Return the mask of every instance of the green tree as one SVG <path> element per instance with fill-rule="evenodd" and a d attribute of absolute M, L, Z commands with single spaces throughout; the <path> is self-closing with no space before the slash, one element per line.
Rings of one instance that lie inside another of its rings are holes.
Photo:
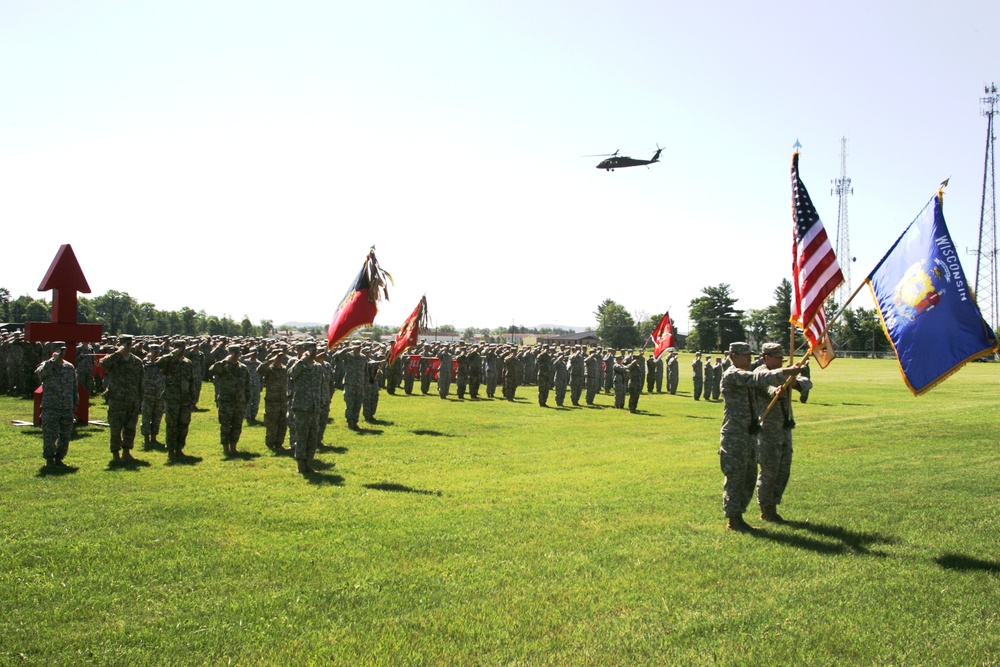
<path fill-rule="evenodd" d="M 632 315 L 623 306 L 607 299 L 598 309 L 600 316 L 596 332 L 599 338 L 607 345 L 618 348 L 628 348 L 635 347 L 641 344 L 641 339 Z"/>
<path fill-rule="evenodd" d="M 717 286 L 706 287 L 702 289 L 703 296 L 693 299 L 689 305 L 689 317 L 694 322 L 697 333 L 697 349 L 703 351 L 715 351 L 725 349 L 732 341 L 745 340 L 746 335 L 742 325 L 743 311 L 734 308 L 737 300 L 732 294 L 731 286 L 724 283 Z"/>
<path fill-rule="evenodd" d="M 10 312 L 11 292 L 6 288 L 0 287 L 0 319 L 4 322 L 10 322 Z"/>
<path fill-rule="evenodd" d="M 246 314 L 240 323 L 241 335 L 247 337 L 252 337 L 257 335 L 257 331 Z"/>
<path fill-rule="evenodd" d="M 93 304 L 98 318 L 104 325 L 105 332 L 114 335 L 121 333 L 126 319 L 138 306 L 138 302 L 125 292 L 114 290 L 109 290 L 104 294 L 93 299 Z"/>
<path fill-rule="evenodd" d="M 274 332 L 274 328 L 273 321 L 269 319 L 262 319 L 260 325 L 260 334 L 263 336 L 270 336 Z"/>
<path fill-rule="evenodd" d="M 770 322 L 771 307 L 763 309 L 752 309 L 745 312 L 743 317 L 742 324 L 754 344 L 759 347 L 761 343 L 766 341 L 769 322 Z"/>
<path fill-rule="evenodd" d="M 24 322 L 46 322 L 51 320 L 51 311 L 49 305 L 45 302 L 37 300 L 32 300 L 26 305 Z"/>
<path fill-rule="evenodd" d="M 195 322 L 197 314 L 193 309 L 185 306 L 181 310 L 179 314 L 181 319 L 182 327 L 182 333 L 187 336 L 195 336 L 198 332 L 195 325 Z"/>

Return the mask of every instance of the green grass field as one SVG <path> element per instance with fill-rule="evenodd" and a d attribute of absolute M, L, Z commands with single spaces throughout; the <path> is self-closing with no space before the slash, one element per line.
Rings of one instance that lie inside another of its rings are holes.
<path fill-rule="evenodd" d="M 520 387 L 516 403 L 382 395 L 377 423 L 358 433 L 346 430 L 339 391 L 315 477 L 302 478 L 291 459 L 266 450 L 261 426 L 244 428 L 241 457 L 224 459 L 218 440 L 215 410 L 196 413 L 187 449 L 193 461 L 168 465 L 165 452 L 136 449 L 139 465 L 110 466 L 106 428 L 79 428 L 67 459 L 76 471 L 57 475 L 42 467 L 40 429 L 9 426 L 12 418 L 30 418 L 30 402 L 0 397 L 0 513 L 0 664 L 22 665 L 328 665 L 845 665 L 999 665 L 1000 656 L 1000 448 L 998 444 L 1000 365 L 973 363 L 926 396 L 914 399 L 903 385 L 894 361 L 842 360 L 812 374 L 816 387 L 807 405 L 796 405 L 794 472 L 780 512 L 791 522 L 777 527 L 747 516 L 760 530 L 749 536 L 724 531 L 717 449 L 722 405 L 690 400 L 690 378 L 682 374 L 680 396 L 642 395 L 637 416 L 610 408 L 612 397 L 600 395 L 597 408 L 541 409 L 533 387 Z M 206 384 L 200 406 L 212 406 L 211 386 Z M 98 399 L 91 418 L 105 415 Z"/>

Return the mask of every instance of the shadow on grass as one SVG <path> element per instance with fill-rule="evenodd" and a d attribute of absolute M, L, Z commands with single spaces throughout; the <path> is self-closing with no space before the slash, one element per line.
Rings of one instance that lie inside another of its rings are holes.
<path fill-rule="evenodd" d="M 182 453 L 180 455 L 173 459 L 168 460 L 165 464 L 166 466 L 185 465 L 195 465 L 203 461 L 203 457 L 192 456 Z"/>
<path fill-rule="evenodd" d="M 683 415 L 687 418 L 693 419 L 714 420 L 712 421 L 720 419 L 717 417 L 698 415 Z"/>
<path fill-rule="evenodd" d="M 360 436 L 364 436 L 381 435 L 385 432 L 380 429 L 371 429 L 363 428 L 359 426 L 357 429 L 350 430 L 348 431 Z"/>
<path fill-rule="evenodd" d="M 418 489 L 397 483 L 385 482 L 379 482 L 381 483 L 363 484 L 364 488 L 389 492 L 408 493 L 420 495 L 431 495 L 440 497 L 444 494 L 440 491 L 435 491 Z"/>
<path fill-rule="evenodd" d="M 166 444 L 155 440 L 155 442 L 143 443 L 142 447 L 142 451 L 147 452 L 151 451 L 162 452 L 166 452 L 167 450 Z"/>
<path fill-rule="evenodd" d="M 846 406 L 870 407 L 874 404 L 857 403 L 847 402 L 842 402 L 841 405 Z M 832 404 L 823 403 L 815 403 L 813 404 L 826 406 L 828 407 Z"/>
<path fill-rule="evenodd" d="M 456 437 L 439 431 L 427 429 L 417 429 L 410 432 L 416 435 L 423 436 L 442 437 Z"/>
<path fill-rule="evenodd" d="M 56 466 L 51 466 L 47 464 L 41 466 L 35 476 L 40 478 L 49 477 L 58 477 L 76 473 L 79 469 L 79 467 L 70 465 Z"/>
<path fill-rule="evenodd" d="M 380 419 L 376 418 L 370 419 L 364 419 L 365 423 L 386 426 L 390 426 L 394 425 L 394 422 Z"/>
<path fill-rule="evenodd" d="M 753 531 L 755 536 L 796 547 L 827 554 L 869 555 L 879 557 L 886 557 L 886 553 L 871 549 L 871 545 L 884 544 L 892 544 L 898 542 L 895 538 L 875 533 L 863 533 L 849 530 L 841 527 L 807 522 L 786 520 L 782 525 L 798 530 L 802 530 L 834 540 L 833 542 L 823 540 L 812 537 L 783 532 L 773 532 L 764 528 Z"/>
<path fill-rule="evenodd" d="M 420 496 L 436 496 L 441 497 L 443 494 L 439 491 L 429 491 L 425 489 L 415 489 L 411 486 L 407 486 L 404 484 L 397 484 L 394 482 L 380 482 L 376 484 L 362 484 L 363 487 L 377 491 L 387 491 L 391 493 L 414 493 Z"/>
<path fill-rule="evenodd" d="M 249 461 L 260 457 L 260 453 L 238 450 L 234 453 L 228 453 L 223 456 L 223 460 L 234 460 Z"/>
<path fill-rule="evenodd" d="M 317 447 L 316 451 L 321 452 L 326 452 L 338 454 L 346 454 L 350 450 L 346 447 L 328 445 L 320 443 Z M 290 455 L 290 450 L 288 452 Z"/>
<path fill-rule="evenodd" d="M 316 472 L 302 474 L 302 476 L 309 484 L 317 486 L 344 486 L 344 478 L 338 475 L 321 472 L 317 470 Z M 318 467 L 316 461 L 311 462 L 314 468 Z"/>
<path fill-rule="evenodd" d="M 949 553 L 933 559 L 938 565 L 945 569 L 959 571 L 980 571 L 992 574 L 1000 574 L 1000 562 L 984 560 L 960 554 Z"/>
<path fill-rule="evenodd" d="M 150 462 L 140 459 L 123 460 L 119 461 L 111 458 L 106 468 L 106 471 L 130 471 L 135 472 L 142 468 L 146 468 L 151 466 Z"/>

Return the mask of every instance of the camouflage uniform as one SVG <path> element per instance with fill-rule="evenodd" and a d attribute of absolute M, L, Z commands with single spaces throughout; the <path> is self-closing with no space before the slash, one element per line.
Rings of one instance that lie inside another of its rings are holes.
<path fill-rule="evenodd" d="M 702 396 L 706 401 L 711 399 L 712 388 L 714 385 L 715 379 L 714 381 L 715 368 L 711 362 L 710 356 L 703 364 L 703 392 Z"/>
<path fill-rule="evenodd" d="M 608 351 L 603 358 L 603 386 L 605 394 L 610 394 L 613 388 L 614 378 L 614 370 L 615 358 L 612 350 L 608 350 Z"/>
<path fill-rule="evenodd" d="M 406 365 L 404 370 L 403 383 L 404 391 L 406 395 L 412 395 L 415 378 L 419 375 L 420 359 L 420 355 L 416 354 L 403 355 Z"/>
<path fill-rule="evenodd" d="M 478 347 L 472 347 L 467 356 L 468 362 L 468 378 L 469 394 L 472 399 L 478 399 L 478 396 L 482 380 L 483 370 L 483 359 L 479 351 Z"/>
<path fill-rule="evenodd" d="M 585 378 L 585 365 L 583 353 L 578 349 L 576 349 L 570 354 L 568 363 L 569 371 L 570 394 L 571 402 L 574 406 L 578 406 L 580 397 L 583 390 Z"/>
<path fill-rule="evenodd" d="M 145 371 L 141 359 L 122 348 L 117 351 L 102 358 L 99 363 L 105 371 L 108 384 L 106 395 L 108 403 L 108 422 L 110 426 L 110 450 L 117 459 L 121 450 L 125 450 L 123 456 L 130 459 L 134 442 L 144 389 Z M 131 337 L 122 339 L 131 345 Z"/>
<path fill-rule="evenodd" d="M 614 364 L 612 370 L 613 375 L 614 407 L 617 409 L 623 409 L 625 405 L 627 378 L 627 367 L 620 356 Z"/>
<path fill-rule="evenodd" d="M 375 421 L 375 415 L 377 411 L 379 401 L 380 383 L 382 376 L 382 362 L 379 360 L 370 360 L 367 364 L 365 371 L 364 393 L 362 414 L 365 421 L 371 422 Z"/>
<path fill-rule="evenodd" d="M 759 405 L 758 389 L 770 386 L 780 386 L 784 380 L 782 370 L 769 371 L 765 369 L 746 371 L 733 366 L 723 374 L 721 384 L 724 403 L 722 426 L 720 432 L 720 466 L 724 476 L 723 510 L 727 518 L 742 517 L 752 497 L 757 476 L 756 470 L 755 446 Z"/>
<path fill-rule="evenodd" d="M 627 369 L 627 380 L 628 408 L 630 413 L 636 413 L 639 398 L 642 391 L 645 372 L 645 365 L 640 354 L 632 360 Z"/>
<path fill-rule="evenodd" d="M 318 416 L 319 442 L 323 444 L 327 427 L 330 420 L 331 404 L 335 389 L 335 373 L 332 365 L 329 362 L 327 357 L 322 360 L 317 360 L 321 376 L 321 391 L 320 410 Z"/>
<path fill-rule="evenodd" d="M 291 407 L 294 413 L 295 427 L 293 445 L 293 454 L 299 463 L 299 472 L 311 472 L 308 463 L 314 458 L 316 449 L 319 443 L 318 430 L 318 416 L 322 403 L 321 388 L 322 379 L 319 367 L 314 361 L 310 352 L 304 357 L 298 360 L 289 372 L 289 377 L 294 383 L 294 393 Z M 316 350 L 313 344 L 312 351 Z"/>
<path fill-rule="evenodd" d="M 249 396 L 245 411 L 245 417 L 248 424 L 256 424 L 259 411 L 262 383 L 258 371 L 261 363 L 257 356 L 258 353 L 257 349 L 252 349 L 249 355 L 241 359 L 241 363 L 246 366 L 249 372 L 250 381 Z"/>
<path fill-rule="evenodd" d="M 349 428 L 355 429 L 357 426 L 364 398 L 365 385 L 368 359 L 360 353 L 360 345 L 352 348 L 351 352 L 344 356 L 345 368 L 343 397 L 345 402 L 345 417 Z"/>
<path fill-rule="evenodd" d="M 484 359 L 486 392 L 488 398 L 494 398 L 499 376 L 499 372 L 501 363 L 495 347 L 490 347 L 487 352 Z"/>
<path fill-rule="evenodd" d="M 449 395 L 453 366 L 453 358 L 451 353 L 446 346 L 438 355 L 440 362 L 437 384 L 439 397 L 445 399 Z"/>
<path fill-rule="evenodd" d="M 700 353 L 697 353 L 695 359 L 692 363 L 693 381 L 693 394 L 694 400 L 700 400 L 703 384 L 703 367 Z"/>
<path fill-rule="evenodd" d="M 43 456 L 50 465 L 62 465 L 62 461 L 68 452 L 68 445 L 71 438 L 75 412 L 79 399 L 78 387 L 76 371 L 73 365 L 63 359 L 53 357 L 41 363 L 34 371 L 42 384 L 43 390 L 41 402 L 41 420 L 43 444 Z"/>
<path fill-rule="evenodd" d="M 678 355 L 675 353 L 671 353 L 667 361 L 667 382 L 668 392 L 673 395 L 675 395 L 677 391 L 679 378 L 678 361 Z"/>
<path fill-rule="evenodd" d="M 192 413 L 195 403 L 195 371 L 193 363 L 183 355 L 183 343 L 175 343 L 173 352 L 156 360 L 156 366 L 163 373 L 165 380 L 164 394 L 166 443 L 169 457 L 173 459 L 180 456 L 185 446 Z"/>
<path fill-rule="evenodd" d="M 504 376 L 503 383 L 503 397 L 509 401 L 514 401 L 516 393 L 517 383 L 517 367 L 519 360 L 517 353 L 512 350 L 503 357 Z"/>
<path fill-rule="evenodd" d="M 431 363 L 433 354 L 431 350 L 425 349 L 421 356 L 419 368 L 421 393 L 425 395 L 429 394 L 432 377 Z"/>
<path fill-rule="evenodd" d="M 261 364 L 257 372 L 261 379 L 264 390 L 264 406 L 265 442 L 266 446 L 273 450 L 279 450 L 283 448 L 287 430 L 287 413 L 288 370 L 279 358 L 268 360 Z"/>
<path fill-rule="evenodd" d="M 220 426 L 220 441 L 225 453 L 234 454 L 240 438 L 250 392 L 250 373 L 246 366 L 240 362 L 237 356 L 239 351 L 238 347 L 230 350 L 231 356 L 212 365 L 208 373 L 216 388 L 216 402 L 218 409 L 218 418 Z"/>
<path fill-rule="evenodd" d="M 566 360 L 561 353 L 556 355 L 553 365 L 553 384 L 554 388 L 556 405 L 559 407 L 563 406 L 569 380 L 569 372 Z"/>
<path fill-rule="evenodd" d="M 600 356 L 596 351 L 592 351 L 589 355 L 585 357 L 584 364 L 585 368 L 584 372 L 586 391 L 585 400 L 587 405 L 593 405 L 595 397 L 601 386 L 601 378 L 602 362 Z"/>
<path fill-rule="evenodd" d="M 553 378 L 553 366 L 552 357 L 548 350 L 544 349 L 536 356 L 535 362 L 538 397 L 538 402 L 541 407 L 547 407 L 547 401 Z"/>
<path fill-rule="evenodd" d="M 721 378 L 725 369 L 720 358 L 717 357 L 714 367 L 712 387 L 711 396 L 713 400 L 719 400 L 721 393 Z"/>
<path fill-rule="evenodd" d="M 454 358 L 457 362 L 456 381 L 456 391 L 458 399 L 464 399 L 466 390 L 468 384 L 469 364 L 468 352 L 464 349 Z"/>
<path fill-rule="evenodd" d="M 159 346 L 154 346 L 148 356 L 143 360 L 145 379 L 141 411 L 141 432 L 147 444 L 156 442 L 165 409 L 164 394 L 166 383 L 166 379 L 163 373 L 156 365 L 156 361 L 159 357 Z"/>
<path fill-rule="evenodd" d="M 647 393 L 652 393 L 654 389 L 656 368 L 656 361 L 652 355 L 646 359 L 646 374 L 645 372 L 646 389 Z"/>

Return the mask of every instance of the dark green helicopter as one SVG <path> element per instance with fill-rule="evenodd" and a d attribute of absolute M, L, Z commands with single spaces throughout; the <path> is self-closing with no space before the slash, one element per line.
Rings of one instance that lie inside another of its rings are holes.
<path fill-rule="evenodd" d="M 657 145 L 657 149 L 650 160 L 637 159 L 626 156 L 619 156 L 617 149 L 613 154 L 595 155 L 601 157 L 607 157 L 607 159 L 601 161 L 595 168 L 611 171 L 617 168 L 621 168 L 648 165 L 659 162 L 660 155 L 663 149 Z"/>

